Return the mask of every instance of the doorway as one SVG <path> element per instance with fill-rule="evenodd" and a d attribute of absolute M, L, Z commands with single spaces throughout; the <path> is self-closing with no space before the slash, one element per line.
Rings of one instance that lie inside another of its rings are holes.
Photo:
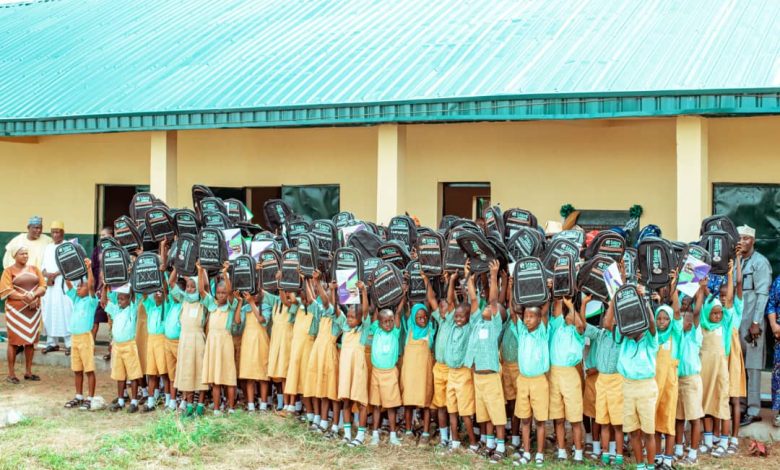
<path fill-rule="evenodd" d="M 475 219 L 482 216 L 486 208 L 490 206 L 491 194 L 490 183 L 482 182 L 459 182 L 457 183 L 441 183 L 442 195 L 442 200 L 440 217 L 447 215 L 453 215 L 468 219 Z"/>
<path fill-rule="evenodd" d="M 113 226 L 113 222 L 122 215 L 128 215 L 131 202 L 134 195 L 139 192 L 149 192 L 149 185 L 98 185 L 97 189 L 96 212 L 96 222 L 95 233 L 97 234 L 104 226 Z"/>

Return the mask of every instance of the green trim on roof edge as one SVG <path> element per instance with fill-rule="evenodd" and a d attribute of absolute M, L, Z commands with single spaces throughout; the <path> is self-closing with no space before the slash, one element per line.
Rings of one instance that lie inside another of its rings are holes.
<path fill-rule="evenodd" d="M 628 96 L 623 94 L 558 97 L 490 97 L 471 99 L 450 99 L 352 105 L 313 106 L 259 109 L 145 113 L 40 119 L 0 120 L 0 136 L 24 136 L 138 131 L 257 127 L 261 128 L 282 127 L 345 126 L 372 125 L 387 123 L 434 123 L 457 122 L 596 119 L 693 115 L 731 116 L 742 115 L 780 114 L 780 91 L 763 90 L 721 93 L 689 93 L 674 95 L 644 94 L 640 96 Z"/>

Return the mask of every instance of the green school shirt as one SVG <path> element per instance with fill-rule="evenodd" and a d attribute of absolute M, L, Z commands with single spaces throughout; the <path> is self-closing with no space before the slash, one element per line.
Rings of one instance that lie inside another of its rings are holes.
<path fill-rule="evenodd" d="M 547 325 L 542 322 L 539 325 L 533 332 L 529 332 L 522 320 L 518 319 L 510 329 L 517 338 L 518 344 L 518 359 L 523 358 L 517 362 L 520 374 L 530 378 L 542 375 L 549 371 L 550 365 L 548 338 L 549 338 Z"/>
<path fill-rule="evenodd" d="M 319 334 L 319 326 L 321 318 L 325 317 L 332 318 L 335 316 L 333 306 L 329 305 L 327 309 L 323 307 L 318 298 L 307 307 L 306 308 L 309 314 L 315 315 L 310 326 L 308 334 L 315 337 Z M 331 328 L 331 334 L 334 336 L 339 336 L 341 329 L 332 321 Z"/>
<path fill-rule="evenodd" d="M 594 354 L 593 363 L 599 372 L 605 374 L 613 374 L 617 373 L 617 366 L 620 355 L 620 345 L 615 342 L 612 332 L 608 330 L 587 324 L 584 335 L 591 340 L 591 354 Z"/>
<path fill-rule="evenodd" d="M 340 328 L 341 333 L 356 332 L 354 331 L 360 332 L 360 343 L 364 346 L 366 345 L 366 341 L 368 337 L 371 324 L 370 316 L 366 316 L 355 328 L 350 328 L 347 322 L 347 316 L 344 314 L 340 314 L 333 323 Z"/>
<path fill-rule="evenodd" d="M 700 374 L 702 366 L 700 352 L 703 340 L 703 336 L 700 325 L 699 327 L 692 327 L 690 331 L 681 333 L 679 347 L 678 377 L 685 377 Z"/>
<path fill-rule="evenodd" d="M 445 356 L 446 346 L 449 340 L 450 334 L 454 325 L 454 310 L 452 310 L 441 319 L 438 309 L 432 313 L 432 318 L 437 324 L 434 348 L 434 355 L 436 362 L 443 363 L 445 362 Z"/>
<path fill-rule="evenodd" d="M 400 327 L 394 327 L 391 331 L 387 332 L 380 327 L 378 319 L 371 324 L 370 330 L 373 336 L 373 340 L 371 352 L 371 361 L 373 366 L 380 369 L 390 369 L 396 366 L 399 355 L 399 340 L 401 332 Z"/>
<path fill-rule="evenodd" d="M 464 363 L 466 367 L 473 368 L 477 371 L 487 371 L 498 372 L 500 368 L 499 359 L 499 340 L 502 330 L 502 320 L 500 314 L 496 313 L 490 320 L 484 320 L 481 314 L 476 314 L 472 316 L 472 323 L 470 336 L 467 345 Z"/>
<path fill-rule="evenodd" d="M 74 287 L 67 291 L 67 295 L 73 303 L 73 307 L 69 322 L 69 332 L 73 335 L 83 334 L 91 331 L 93 327 L 95 314 L 99 301 L 97 297 L 88 295 L 80 298 L 77 293 L 77 289 Z"/>
<path fill-rule="evenodd" d="M 658 351 L 658 345 L 656 337 L 647 330 L 638 341 L 628 338 L 623 337 L 621 342 L 620 357 L 618 363 L 618 372 L 625 378 L 633 380 L 641 380 L 654 378 L 656 373 L 656 358 Z M 619 334 L 616 335 L 620 338 Z"/>
<path fill-rule="evenodd" d="M 166 338 L 172 340 L 177 340 L 180 338 L 181 328 L 181 322 L 180 320 L 182 308 L 181 302 L 176 300 L 174 293 L 176 289 L 182 290 L 176 285 L 166 299 L 165 307 L 164 332 Z"/>
<path fill-rule="evenodd" d="M 156 304 L 152 295 L 150 295 L 142 302 L 147 315 L 147 332 L 151 335 L 157 335 L 164 334 L 164 325 L 163 318 L 165 311 L 165 304 L 164 302 L 159 305 Z"/>
<path fill-rule="evenodd" d="M 282 303 L 280 297 L 267 291 L 263 291 L 263 299 L 260 308 L 263 316 L 270 322 L 272 318 L 273 313 L 280 310 L 282 307 Z M 295 315 L 300 305 L 296 304 L 289 307 L 288 312 L 288 323 L 293 324 L 295 320 Z"/>
<path fill-rule="evenodd" d="M 585 370 L 589 369 L 596 368 L 596 358 L 598 351 L 598 346 L 597 342 L 590 340 L 589 345 L 589 350 L 587 355 L 584 360 L 584 364 Z M 586 332 L 587 330 L 587 324 L 586 326 Z"/>
<path fill-rule="evenodd" d="M 550 364 L 559 367 L 574 367 L 582 361 L 584 345 L 584 337 L 577 330 L 575 326 L 566 324 L 563 314 L 549 319 L 550 339 Z"/>
<path fill-rule="evenodd" d="M 454 313 L 451 319 L 448 317 L 447 321 L 452 323 L 449 336 L 449 341 L 446 342 L 445 349 L 445 363 L 450 368 L 457 368 L 466 367 L 465 360 L 465 356 L 473 322 L 470 320 L 460 327 L 455 324 Z"/>
<path fill-rule="evenodd" d="M 517 337 L 510 331 L 512 323 L 511 316 L 508 316 L 506 321 L 504 323 L 501 337 L 500 346 L 501 359 L 505 362 L 516 363 L 518 360 L 518 348 Z"/>
<path fill-rule="evenodd" d="M 122 343 L 134 340 L 136 333 L 137 312 L 138 306 L 137 301 L 132 301 L 128 306 L 122 309 L 115 302 L 109 302 L 105 309 L 106 313 L 112 318 L 112 328 L 111 330 L 113 343 Z"/>

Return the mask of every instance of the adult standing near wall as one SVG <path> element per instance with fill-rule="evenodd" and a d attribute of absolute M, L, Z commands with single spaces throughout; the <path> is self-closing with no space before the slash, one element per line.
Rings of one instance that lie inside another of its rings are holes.
<path fill-rule="evenodd" d="M 43 260 L 42 273 L 47 283 L 47 291 L 41 302 L 42 317 L 47 340 L 43 354 L 59 350 L 58 338 L 63 338 L 66 350 L 66 355 L 70 355 L 71 341 L 69 330 L 69 322 L 73 307 L 72 302 L 65 293 L 64 286 L 64 278 L 60 272 L 56 260 L 56 248 L 64 242 L 65 230 L 64 222 L 53 220 L 50 231 L 53 242 L 45 247 Z"/>
<path fill-rule="evenodd" d="M 39 216 L 33 216 L 28 220 L 27 233 L 21 233 L 12 239 L 6 246 L 6 250 L 3 261 L 3 267 L 6 268 L 14 264 L 14 259 L 12 254 L 19 246 L 26 246 L 28 253 L 28 264 L 36 267 L 40 270 L 42 266 L 44 251 L 46 246 L 53 242 L 50 237 L 42 233 L 43 229 L 43 219 Z"/>
<path fill-rule="evenodd" d="M 747 383 L 747 411 L 743 415 L 741 425 L 745 426 L 761 419 L 759 413 L 761 406 L 760 396 L 761 384 L 761 372 L 763 368 L 765 359 L 765 343 L 764 339 L 765 323 L 765 314 L 772 277 L 771 265 L 765 257 L 754 249 L 756 230 L 746 225 L 738 227 L 740 238 L 738 246 L 743 258 L 742 265 L 744 307 L 742 322 L 740 326 L 740 339 L 745 357 L 745 364 Z"/>
<path fill-rule="evenodd" d="M 9 254 L 15 262 L 4 270 L 0 282 L 0 299 L 5 300 L 6 320 L 8 335 L 7 357 L 8 363 L 8 374 L 6 381 L 13 384 L 18 384 L 20 380 L 16 377 L 14 368 L 17 352 L 17 347 L 23 347 L 25 358 L 25 380 L 37 381 L 41 379 L 32 373 L 32 364 L 35 344 L 38 340 L 41 320 L 40 307 L 40 300 L 46 291 L 46 281 L 38 268 L 29 262 L 29 253 L 27 247 L 23 245 L 16 245 Z"/>

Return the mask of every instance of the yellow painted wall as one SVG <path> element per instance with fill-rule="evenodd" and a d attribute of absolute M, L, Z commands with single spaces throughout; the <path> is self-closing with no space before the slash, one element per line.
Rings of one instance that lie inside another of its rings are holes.
<path fill-rule="evenodd" d="M 178 195 L 180 206 L 191 206 L 191 185 L 196 184 L 233 187 L 272 186 L 304 184 L 340 184 L 340 201 L 342 210 L 351 210 L 357 217 L 373 220 L 376 210 L 376 196 L 375 187 L 376 173 L 377 127 L 352 127 L 346 128 L 250 129 L 194 131 L 181 131 L 178 136 Z M 255 221 L 262 224 L 264 220 L 260 211 L 255 209 Z"/>
<path fill-rule="evenodd" d="M 644 209 L 642 223 L 657 223 L 665 232 L 674 233 L 676 228 L 675 211 L 675 119 L 647 119 L 642 120 L 494 123 L 481 123 L 410 126 L 407 130 L 407 146 L 405 199 L 409 212 L 418 216 L 423 224 L 434 225 L 438 222 L 437 187 L 440 182 L 490 182 L 492 200 L 504 208 L 519 207 L 533 211 L 542 225 L 547 220 L 560 220 L 559 211 L 561 205 L 568 203 L 579 209 L 607 209 L 626 210 L 634 204 L 641 204 Z"/>
<path fill-rule="evenodd" d="M 123 133 L 119 134 L 90 134 L 70 136 L 46 136 L 38 138 L 38 143 L 13 143 L 0 140 L 0 163 L 3 169 L 2 197 L 0 197 L 0 231 L 24 231 L 30 215 L 43 216 L 46 232 L 51 221 L 60 219 L 65 222 L 67 231 L 74 233 L 93 233 L 95 229 L 95 210 L 96 184 L 149 184 L 149 137 L 147 133 Z"/>

